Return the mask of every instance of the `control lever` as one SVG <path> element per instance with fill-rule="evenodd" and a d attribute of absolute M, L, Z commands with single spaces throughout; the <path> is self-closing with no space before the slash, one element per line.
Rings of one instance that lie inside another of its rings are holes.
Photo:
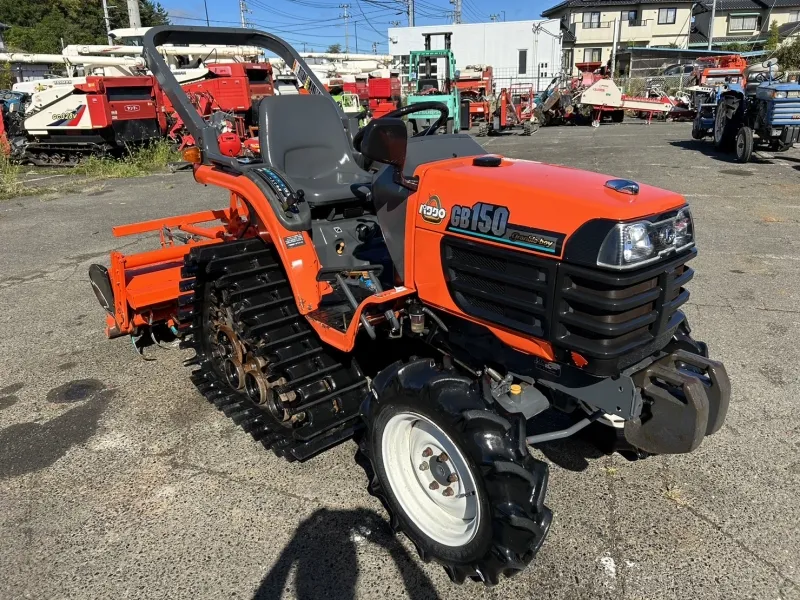
<path fill-rule="evenodd" d="M 296 205 L 304 201 L 305 194 L 303 189 L 299 189 L 293 194 L 289 194 L 285 199 L 285 205 L 286 210 L 292 210 L 293 212 L 297 212 Z"/>
<path fill-rule="evenodd" d="M 384 315 L 388 322 L 390 323 L 392 332 L 400 331 L 400 324 L 392 308 L 387 309 L 384 314 Z M 374 277 L 372 280 L 377 293 L 383 292 L 382 286 L 378 278 Z M 372 276 L 371 272 L 368 273 Z"/>

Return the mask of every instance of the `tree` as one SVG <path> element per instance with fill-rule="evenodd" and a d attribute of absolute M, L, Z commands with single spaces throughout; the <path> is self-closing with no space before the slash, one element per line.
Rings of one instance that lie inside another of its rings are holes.
<path fill-rule="evenodd" d="M 342 49 L 341 44 L 338 43 L 334 43 L 329 46 L 327 50 L 327 53 L 336 54 L 341 53 Z"/>
<path fill-rule="evenodd" d="M 776 49 L 775 55 L 782 70 L 795 70 L 800 69 L 800 37 L 792 37 L 790 43 L 786 42 Z"/>
<path fill-rule="evenodd" d="M 770 25 L 767 40 L 764 47 L 765 51 L 771 52 L 777 49 L 780 43 L 780 36 L 777 21 L 773 20 Z"/>
<path fill-rule="evenodd" d="M 64 44 L 99 44 L 106 43 L 106 34 L 101 0 L 51 0 L 38 2 L 13 0 L 0 0 L 0 22 L 12 26 L 5 34 L 6 45 L 13 49 L 39 53 L 60 53 L 62 39 Z M 170 23 L 168 14 L 158 0 L 139 0 L 141 21 L 143 26 L 151 26 Z M 111 12 L 111 28 L 128 27 L 128 20 L 124 2 L 116 2 L 121 7 Z"/>
<path fill-rule="evenodd" d="M 2 62 L 0 65 L 0 89 L 6 90 L 11 89 L 12 84 L 16 82 L 12 75 L 11 66 L 9 62 Z"/>

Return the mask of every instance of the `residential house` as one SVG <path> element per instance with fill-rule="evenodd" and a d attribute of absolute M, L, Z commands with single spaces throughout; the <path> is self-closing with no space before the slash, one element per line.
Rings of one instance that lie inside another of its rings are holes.
<path fill-rule="evenodd" d="M 800 0 L 717 0 L 714 8 L 712 0 L 701 0 L 694 7 L 694 21 L 689 44 L 691 48 L 708 48 L 709 31 L 713 34 L 712 48 L 744 50 L 761 50 L 768 38 L 771 22 L 777 22 L 781 39 L 796 34 L 800 29 Z M 712 7 L 714 16 L 711 24 Z"/>
<path fill-rule="evenodd" d="M 642 0 L 635 2 L 620 0 L 566 0 L 542 12 L 542 17 L 560 19 L 562 24 L 562 64 L 565 71 L 575 73 L 575 63 L 600 61 L 606 64 L 610 59 L 615 37 L 615 25 L 617 29 L 618 50 L 634 47 L 658 47 L 687 48 L 691 31 L 692 9 L 696 0 Z"/>

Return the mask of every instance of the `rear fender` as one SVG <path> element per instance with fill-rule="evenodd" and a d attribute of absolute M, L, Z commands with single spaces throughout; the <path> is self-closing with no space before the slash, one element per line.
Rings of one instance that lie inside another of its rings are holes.
<path fill-rule="evenodd" d="M 248 177 L 223 171 L 207 165 L 200 165 L 195 168 L 195 179 L 200 183 L 214 185 L 230 191 L 232 195 L 243 202 L 253 214 L 254 220 L 258 226 L 258 235 L 263 239 L 274 244 L 284 266 L 300 313 L 305 315 L 316 309 L 323 294 L 330 291 L 330 284 L 317 281 L 317 274 L 320 268 L 320 262 L 308 231 L 292 231 L 283 224 L 261 189 Z"/>

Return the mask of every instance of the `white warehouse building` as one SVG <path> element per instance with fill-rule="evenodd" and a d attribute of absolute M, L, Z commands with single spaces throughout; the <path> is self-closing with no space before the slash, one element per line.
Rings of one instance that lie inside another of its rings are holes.
<path fill-rule="evenodd" d="M 561 69 L 561 32 L 559 19 L 440 25 L 388 28 L 388 50 L 397 62 L 407 66 L 409 51 L 425 49 L 424 34 L 451 33 L 451 49 L 455 57 L 457 69 L 462 70 L 468 66 L 481 65 L 492 66 L 496 91 L 512 84 L 533 84 L 536 91 L 542 89 Z M 433 35 L 431 39 L 431 49 L 444 49 L 444 35 Z M 441 59 L 439 69 L 444 66 Z"/>

